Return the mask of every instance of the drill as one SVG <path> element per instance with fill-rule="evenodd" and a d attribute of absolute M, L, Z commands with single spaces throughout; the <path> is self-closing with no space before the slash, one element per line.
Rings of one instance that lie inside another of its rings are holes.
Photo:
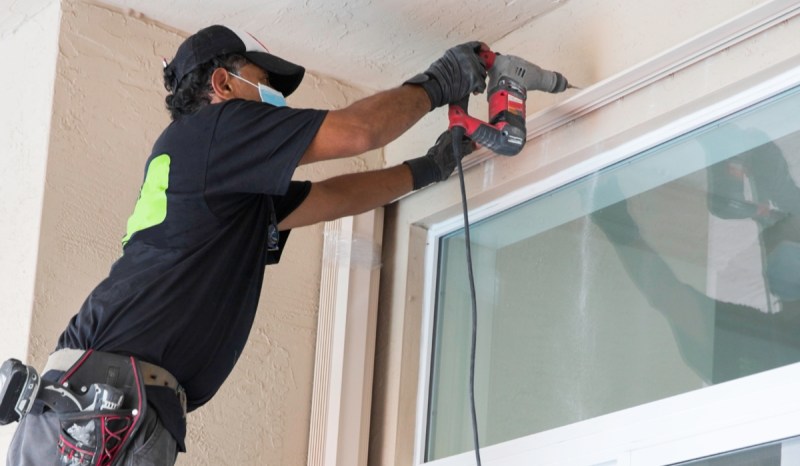
<path fill-rule="evenodd" d="M 513 156 L 521 151 L 526 141 L 526 109 L 525 105 L 528 91 L 535 90 L 553 93 L 559 93 L 572 87 L 560 73 L 543 69 L 536 65 L 516 56 L 499 54 L 492 51 L 484 44 L 478 54 L 487 66 L 489 77 L 487 99 L 489 103 L 489 122 L 487 123 L 468 115 L 467 110 L 468 98 L 449 107 L 450 128 L 459 127 L 464 128 L 464 134 L 479 145 L 483 146 L 500 155 Z"/>

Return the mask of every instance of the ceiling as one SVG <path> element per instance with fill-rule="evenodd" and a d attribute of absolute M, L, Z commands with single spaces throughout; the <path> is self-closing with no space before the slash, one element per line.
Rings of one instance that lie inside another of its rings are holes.
<path fill-rule="evenodd" d="M 326 75 L 370 89 L 389 88 L 423 70 L 448 47 L 470 40 L 480 40 L 490 44 L 514 31 L 538 16 L 564 4 L 568 0 L 228 0 L 102 0 L 106 4 L 140 13 L 149 18 L 187 32 L 193 32 L 211 24 L 222 24 L 247 31 L 259 38 L 273 53 L 303 65 L 312 72 Z"/>

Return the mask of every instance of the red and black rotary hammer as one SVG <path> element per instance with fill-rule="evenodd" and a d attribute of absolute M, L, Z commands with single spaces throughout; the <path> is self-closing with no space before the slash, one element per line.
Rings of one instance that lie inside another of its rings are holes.
<path fill-rule="evenodd" d="M 489 103 L 489 122 L 484 122 L 467 114 L 467 99 L 449 106 L 450 128 L 463 127 L 465 135 L 478 144 L 500 155 L 512 156 L 520 152 L 526 141 L 526 106 L 527 92 L 535 90 L 558 94 L 569 88 L 573 88 L 561 73 L 545 70 L 536 65 L 516 56 L 494 53 L 484 43 L 478 53 L 486 65 L 489 76 L 487 99 Z"/>

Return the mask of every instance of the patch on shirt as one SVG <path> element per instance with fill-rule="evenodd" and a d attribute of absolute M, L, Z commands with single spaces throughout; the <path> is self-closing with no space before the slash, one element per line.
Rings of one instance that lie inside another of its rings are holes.
<path fill-rule="evenodd" d="M 154 158 L 150 163 L 133 213 L 127 223 L 127 233 L 122 241 L 123 247 L 135 233 L 160 224 L 167 218 L 167 200 L 166 191 L 169 185 L 170 157 L 167 153 Z"/>

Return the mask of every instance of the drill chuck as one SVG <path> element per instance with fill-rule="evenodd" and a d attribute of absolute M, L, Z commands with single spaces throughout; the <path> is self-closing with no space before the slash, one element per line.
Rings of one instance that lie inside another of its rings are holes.
<path fill-rule="evenodd" d="M 558 72 L 553 71 L 551 72 L 555 78 L 555 84 L 553 88 L 549 92 L 554 93 L 558 93 L 562 92 L 568 88 L 569 88 L 569 84 L 566 78 L 562 74 Z"/>

